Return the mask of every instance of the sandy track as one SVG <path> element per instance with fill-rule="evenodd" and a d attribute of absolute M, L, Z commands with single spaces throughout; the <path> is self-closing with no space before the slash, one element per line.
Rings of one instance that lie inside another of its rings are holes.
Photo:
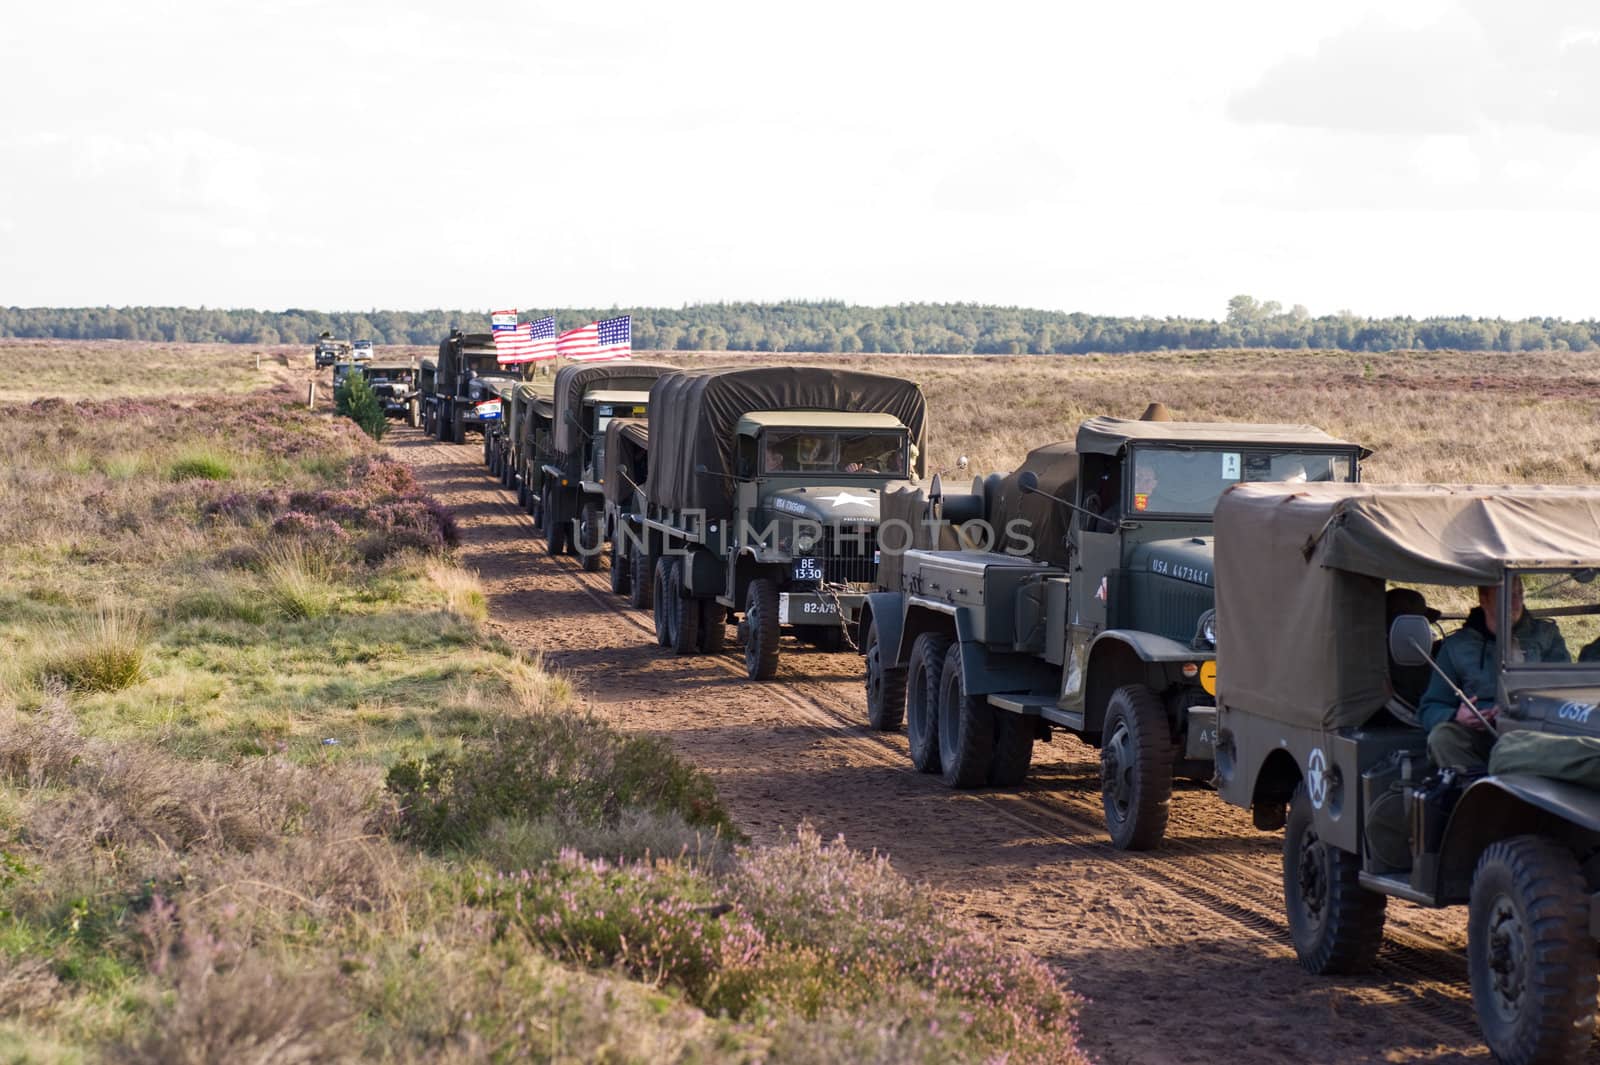
<path fill-rule="evenodd" d="M 584 574 L 573 560 L 547 557 L 526 516 L 484 471 L 478 446 L 437 445 L 409 429 L 391 433 L 394 451 L 457 516 L 464 530 L 463 561 L 480 572 L 490 592 L 492 622 L 515 646 L 540 652 L 618 726 L 659 734 L 713 776 L 737 823 L 758 842 L 777 842 L 803 820 L 860 848 L 885 851 L 904 874 L 924 882 L 953 910 L 1056 965 L 1091 1003 L 1083 1018 L 1084 1044 L 1104 1062 L 1326 1062 L 1487 1060 L 1470 1013 L 1461 911 L 1431 912 L 1394 902 L 1379 973 L 1361 980 L 1312 978 L 1296 965 L 1283 927 L 1278 836 L 1256 832 L 1244 815 L 1199 786 L 1181 788 L 1174 799 L 1168 845 L 1152 856 L 1116 853 L 1103 839 L 1095 751 L 1065 736 L 1036 748 L 1035 771 L 1019 791 L 956 793 L 911 770 L 903 736 L 873 733 L 864 726 L 861 659 L 852 654 L 825 654 L 786 642 L 778 680 L 760 685 L 744 680 L 738 656 L 680 657 L 656 647 L 648 620 L 609 592 L 607 573 Z"/>

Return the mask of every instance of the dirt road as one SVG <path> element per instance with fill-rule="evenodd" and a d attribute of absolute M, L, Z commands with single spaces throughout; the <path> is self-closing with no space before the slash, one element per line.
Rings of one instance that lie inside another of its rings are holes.
<path fill-rule="evenodd" d="M 777 841 L 803 820 L 860 848 L 887 852 L 903 874 L 926 883 L 951 909 L 1055 965 L 1090 1002 L 1082 1023 L 1085 1046 L 1102 1062 L 1426 1062 L 1487 1061 L 1470 1008 L 1461 911 L 1432 912 L 1391 901 L 1388 935 L 1377 974 L 1363 979 L 1314 978 L 1297 967 L 1284 928 L 1278 836 L 1255 831 L 1245 816 L 1199 785 L 1178 790 L 1165 849 L 1147 856 L 1118 853 L 1105 842 L 1099 806 L 1097 752 L 1064 736 L 1039 747 L 1027 786 L 1015 791 L 955 793 L 911 769 L 903 738 L 866 729 L 859 657 L 808 650 L 786 640 L 778 680 L 757 684 L 744 679 L 737 646 L 721 657 L 680 657 L 656 647 L 648 619 L 609 592 L 607 573 L 583 573 L 573 559 L 547 557 L 529 519 L 485 471 L 478 446 L 438 445 L 407 428 L 390 433 L 395 456 L 413 465 L 422 483 L 457 514 L 464 532 L 463 562 L 480 573 L 490 593 L 492 622 L 515 646 L 540 652 L 618 725 L 661 735 L 712 776 L 738 824 L 758 842 Z"/>

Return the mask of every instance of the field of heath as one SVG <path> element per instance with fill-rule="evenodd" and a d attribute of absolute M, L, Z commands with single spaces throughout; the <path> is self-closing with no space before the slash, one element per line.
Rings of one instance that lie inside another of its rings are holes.
<path fill-rule="evenodd" d="M 115 380 L 75 381 L 59 397 L 0 405 L 0 1057 L 7 1061 L 333 1061 L 1076 1062 L 1077 996 L 1046 966 L 948 918 L 884 862 L 803 830 L 781 847 L 745 846 L 706 778 L 653 739 L 612 730 L 565 683 L 491 634 L 480 580 L 454 561 L 454 519 L 348 421 L 305 411 L 300 382 L 246 392 L 255 368 L 236 352 L 197 350 L 192 379 L 179 351 L 121 348 L 117 360 L 134 395 L 117 397 Z M 0 379 L 25 378 L 37 353 L 21 345 L 0 350 Z M 185 387 L 221 375 L 227 395 Z"/>

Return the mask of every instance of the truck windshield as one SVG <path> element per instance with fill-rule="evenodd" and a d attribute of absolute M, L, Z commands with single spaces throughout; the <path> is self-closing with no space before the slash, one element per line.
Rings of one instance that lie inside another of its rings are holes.
<path fill-rule="evenodd" d="M 889 431 L 831 431 L 800 429 L 796 430 L 769 430 L 764 434 L 762 468 L 765 473 L 785 473 L 902 476 L 906 470 L 904 433 Z"/>
<path fill-rule="evenodd" d="M 1574 569 L 1531 571 L 1515 575 L 1510 579 L 1513 640 L 1505 648 L 1507 664 L 1532 663 L 1563 665 L 1582 665 L 1591 669 L 1600 668 L 1600 572 L 1591 567 Z"/>
<path fill-rule="evenodd" d="M 1301 481 L 1346 482 L 1355 480 L 1356 467 L 1352 455 L 1259 448 L 1191 449 L 1143 448 L 1136 450 L 1133 459 L 1130 512 L 1189 517 L 1210 517 L 1223 490 L 1236 483 L 1266 481 L 1288 482 Z"/>

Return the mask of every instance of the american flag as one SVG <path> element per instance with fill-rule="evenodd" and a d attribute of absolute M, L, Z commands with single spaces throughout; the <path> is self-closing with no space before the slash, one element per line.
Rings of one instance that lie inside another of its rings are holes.
<path fill-rule="evenodd" d="M 561 333 L 557 342 L 557 353 L 574 361 L 606 361 L 631 357 L 631 315 L 596 322 Z"/>
<path fill-rule="evenodd" d="M 533 343 L 531 335 L 532 323 L 527 323 L 508 327 L 494 326 L 493 338 L 497 362 L 503 365 L 522 363 L 533 361 Z"/>
<path fill-rule="evenodd" d="M 548 316 L 530 323 L 532 346 L 532 354 L 531 361 L 539 361 L 556 358 L 557 352 L 557 339 L 558 333 L 555 316 Z"/>

